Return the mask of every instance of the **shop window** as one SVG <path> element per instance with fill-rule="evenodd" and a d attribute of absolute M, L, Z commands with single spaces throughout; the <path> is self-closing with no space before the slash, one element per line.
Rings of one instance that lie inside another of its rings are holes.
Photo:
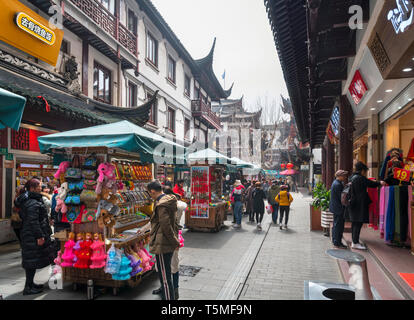
<path fill-rule="evenodd" d="M 128 9 L 128 30 L 135 35 L 137 35 L 137 18 L 133 11 L 130 9 Z"/>
<path fill-rule="evenodd" d="M 128 103 L 129 107 L 132 107 L 137 106 L 137 86 L 131 82 L 129 82 L 128 93 L 129 91 L 128 98 Z"/>
<path fill-rule="evenodd" d="M 156 41 L 154 37 L 149 33 L 147 33 L 147 59 L 154 65 L 158 67 L 158 41 Z"/>
<path fill-rule="evenodd" d="M 186 96 L 190 97 L 191 80 L 189 76 L 185 75 L 184 88 L 184 92 Z"/>
<path fill-rule="evenodd" d="M 167 117 L 167 126 L 169 130 L 170 131 L 174 133 L 175 131 L 175 110 L 171 108 L 168 108 Z"/>
<path fill-rule="evenodd" d="M 190 138 L 190 120 L 186 118 L 185 117 L 184 124 L 184 135 L 185 139 L 189 140 Z"/>
<path fill-rule="evenodd" d="M 195 100 L 199 100 L 200 98 L 200 89 L 196 87 L 194 87 L 194 98 Z"/>
<path fill-rule="evenodd" d="M 150 110 L 149 121 L 151 124 L 156 125 L 157 125 L 157 104 L 158 100 L 156 100 L 155 103 L 153 103 Z M 151 93 L 147 93 L 147 101 L 149 101 L 152 97 L 153 95 Z"/>
<path fill-rule="evenodd" d="M 95 61 L 94 68 L 94 83 L 93 87 L 94 99 L 106 103 L 111 104 L 112 100 L 112 91 L 111 72 L 106 68 L 96 62 Z"/>
<path fill-rule="evenodd" d="M 168 78 L 171 82 L 175 83 L 176 81 L 176 63 L 174 59 L 173 60 L 171 56 L 168 56 Z"/>

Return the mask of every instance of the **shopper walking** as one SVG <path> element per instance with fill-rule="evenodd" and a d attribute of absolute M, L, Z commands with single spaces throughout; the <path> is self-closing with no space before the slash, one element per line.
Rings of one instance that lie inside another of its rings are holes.
<path fill-rule="evenodd" d="M 231 194 L 231 201 L 234 205 L 233 204 L 235 218 L 236 222 L 233 226 L 236 230 L 241 228 L 242 215 L 243 197 L 245 190 L 245 189 L 240 180 L 236 180 L 234 184 L 234 188 Z"/>
<path fill-rule="evenodd" d="M 24 192 L 15 200 L 15 206 L 19 209 L 19 213 L 22 220 L 21 238 L 22 256 L 22 266 L 25 270 L 26 274 L 26 280 L 23 295 L 29 295 L 42 293 L 43 285 L 34 284 L 34 277 L 37 269 L 41 269 L 53 263 L 56 253 L 52 244 L 51 237 L 52 231 L 49 224 L 46 208 L 42 200 L 41 189 L 41 182 L 37 179 L 31 179 L 26 183 Z"/>
<path fill-rule="evenodd" d="M 286 185 L 282 185 L 280 193 L 276 196 L 275 200 L 279 205 L 280 215 L 279 220 L 280 230 L 282 230 L 282 224 L 284 216 L 285 218 L 285 222 L 284 226 L 286 230 L 287 229 L 288 221 L 289 220 L 290 206 L 293 201 L 293 197 L 291 195 L 288 190 L 288 186 Z"/>
<path fill-rule="evenodd" d="M 246 191 L 245 202 L 246 212 L 248 213 L 249 217 L 249 222 L 254 222 L 254 217 L 253 200 L 252 196 L 255 189 L 255 183 L 257 183 L 253 180 L 250 185 L 247 189 Z"/>
<path fill-rule="evenodd" d="M 22 227 L 22 220 L 19 213 L 20 209 L 14 205 L 13 207 L 13 211 L 11 217 L 11 226 L 19 242 L 21 242 L 21 237 L 20 235 Z M 21 194 L 25 192 L 25 188 L 24 185 L 20 185 L 20 186 L 16 188 L 15 199 L 16 200 Z"/>
<path fill-rule="evenodd" d="M 369 223 L 369 206 L 371 202 L 367 189 L 370 188 L 377 188 L 382 185 L 387 185 L 384 181 L 379 182 L 367 179 L 368 168 L 362 161 L 355 164 L 355 172 L 350 180 L 351 184 L 350 190 L 351 198 L 350 204 L 347 209 L 349 214 L 350 220 L 352 223 L 352 249 L 366 250 L 366 247 L 360 243 L 360 235 L 361 229 L 364 223 Z"/>
<path fill-rule="evenodd" d="M 153 181 L 147 185 L 147 189 L 151 197 L 154 201 L 154 206 L 153 213 L 151 217 L 150 252 L 156 255 L 156 263 L 162 290 L 162 300 L 175 300 L 175 295 L 171 270 L 171 263 L 174 251 L 180 246 L 178 235 L 178 226 L 176 222 L 177 206 L 177 199 L 172 195 L 167 195 L 163 193 L 161 184 L 157 181 Z"/>
<path fill-rule="evenodd" d="M 331 197 L 329 205 L 329 211 L 334 214 L 334 219 L 332 231 L 332 241 L 334 246 L 339 249 L 347 249 L 348 247 L 342 243 L 344 228 L 345 221 L 344 214 L 345 208 L 342 204 L 341 198 L 344 187 L 344 183 L 346 180 L 349 172 L 342 170 L 338 170 L 335 175 L 336 178 L 333 183 L 331 187 Z"/>
<path fill-rule="evenodd" d="M 252 197 L 253 199 L 253 210 L 256 217 L 257 228 L 260 232 L 262 230 L 262 226 L 261 225 L 263 219 L 265 208 L 264 200 L 266 199 L 266 195 L 264 191 L 260 182 L 257 182 L 255 186 L 255 191 L 254 189 Z"/>
<path fill-rule="evenodd" d="M 278 223 L 278 218 L 279 206 L 278 201 L 277 203 L 275 199 L 278 194 L 279 194 L 280 190 L 280 186 L 278 182 L 276 181 L 277 180 L 273 181 L 272 185 L 269 190 L 268 201 L 269 203 L 272 207 L 272 220 L 275 225 L 279 224 Z"/>

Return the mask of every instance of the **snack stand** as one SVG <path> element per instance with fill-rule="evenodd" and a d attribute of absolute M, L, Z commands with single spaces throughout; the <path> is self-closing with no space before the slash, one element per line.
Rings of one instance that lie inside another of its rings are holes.
<path fill-rule="evenodd" d="M 154 156 L 162 156 L 156 149 L 161 142 L 175 150 L 182 147 L 174 143 L 126 121 L 44 136 L 39 138 L 39 145 L 42 153 L 50 153 L 68 161 L 62 161 L 55 176 L 61 180 L 62 184 L 57 198 L 58 208 L 62 213 L 62 221 L 67 220 L 71 225 L 71 230 L 55 234 L 55 238 L 61 241 L 61 253 L 57 260 L 62 267 L 62 280 L 72 282 L 74 289 L 80 284 L 97 285 L 112 288 L 115 295 L 122 286 L 136 287 L 144 277 L 152 271 L 154 263 L 153 258 L 148 252 L 149 230 L 144 233 L 141 229 L 149 223 L 152 212 L 152 204 L 145 184 L 153 179 L 153 166 Z"/>
<path fill-rule="evenodd" d="M 219 232 L 223 225 L 226 218 L 226 211 L 228 206 L 227 202 L 223 200 L 223 176 L 226 166 L 230 159 L 223 155 L 211 149 L 207 149 L 190 154 L 187 158 L 191 164 L 191 203 L 188 210 L 186 211 L 185 222 L 190 231 L 213 232 Z"/>

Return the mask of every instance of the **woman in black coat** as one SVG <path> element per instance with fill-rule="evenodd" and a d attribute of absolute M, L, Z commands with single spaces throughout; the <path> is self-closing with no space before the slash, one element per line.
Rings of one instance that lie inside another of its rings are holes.
<path fill-rule="evenodd" d="M 263 219 L 265 209 L 264 200 L 266 199 L 266 195 L 264 191 L 261 187 L 261 183 L 257 181 L 256 186 L 256 187 L 252 194 L 253 208 L 253 212 L 254 212 L 256 216 L 257 227 L 260 231 L 261 229 L 261 223 Z"/>
<path fill-rule="evenodd" d="M 370 188 L 377 188 L 386 183 L 382 182 L 378 182 L 370 180 L 367 177 L 368 168 L 363 162 L 358 162 L 355 167 L 355 172 L 349 181 L 352 183 L 351 192 L 351 203 L 348 209 L 349 218 L 352 223 L 352 248 L 362 250 L 366 250 L 366 247 L 359 243 L 360 232 L 364 223 L 369 223 L 369 206 L 371 202 L 367 189 Z"/>
<path fill-rule="evenodd" d="M 22 220 L 21 238 L 22 258 L 22 266 L 25 270 L 26 274 L 26 281 L 23 295 L 36 294 L 42 292 L 43 285 L 34 284 L 34 277 L 37 269 L 43 268 L 51 264 L 56 256 L 56 254 L 53 248 L 51 238 L 52 231 L 50 227 L 46 208 L 42 200 L 41 189 L 41 182 L 36 179 L 30 179 L 25 186 L 26 192 L 22 193 L 15 201 L 15 206 L 20 209 L 19 213 Z"/>

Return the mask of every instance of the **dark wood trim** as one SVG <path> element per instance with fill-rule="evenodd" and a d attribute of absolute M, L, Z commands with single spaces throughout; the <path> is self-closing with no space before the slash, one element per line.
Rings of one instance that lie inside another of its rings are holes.
<path fill-rule="evenodd" d="M 82 93 L 87 96 L 89 96 L 88 93 L 88 81 L 89 61 L 89 44 L 87 40 L 83 40 L 82 45 Z"/>

